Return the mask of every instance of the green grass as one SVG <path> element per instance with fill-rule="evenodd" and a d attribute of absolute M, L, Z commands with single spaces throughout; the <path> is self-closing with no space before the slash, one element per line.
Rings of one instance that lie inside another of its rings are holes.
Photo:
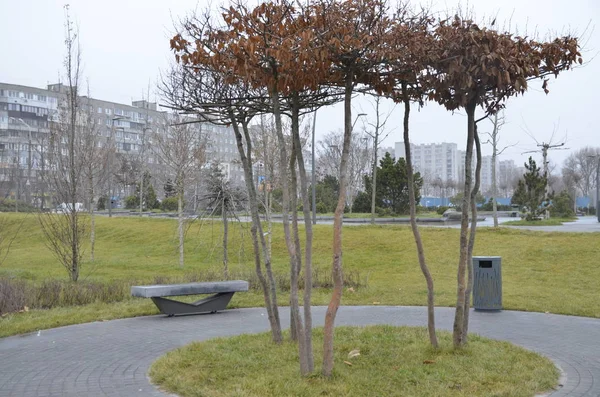
<path fill-rule="evenodd" d="M 566 222 L 573 222 L 578 218 L 550 218 L 548 219 L 542 219 L 538 220 L 528 221 L 524 219 L 522 220 L 508 221 L 503 223 L 503 225 L 522 226 L 559 226 Z"/>
<path fill-rule="evenodd" d="M 502 255 L 504 309 L 558 313 L 600 318 L 600 300 L 590 298 L 600 294 L 600 277 L 598 233 L 548 233 L 502 228 L 482 228 L 478 230 L 474 255 Z M 149 283 L 156 277 L 183 277 L 186 272 L 205 270 L 221 271 L 221 224 L 217 222 L 195 223 L 187 230 L 186 265 L 182 270 L 177 264 L 176 220 L 170 219 L 98 217 L 97 222 L 97 241 L 96 260 L 93 264 L 86 260 L 83 265 L 81 279 L 100 282 L 119 280 L 136 280 Z M 426 286 L 418 264 L 412 233 L 408 226 L 386 225 L 345 226 L 343 233 L 344 247 L 344 268 L 348 271 L 358 271 L 369 287 L 344 291 L 342 305 L 426 305 Z M 157 313 L 148 300 L 129 299 L 124 302 L 110 305 L 102 304 L 47 310 L 31 310 L 26 313 L 12 314 L 0 319 L 0 337 L 63 325 L 104 319 Z M 31 215 L 25 218 L 25 223 L 6 260 L 0 268 L 0 275 L 38 282 L 46 278 L 67 279 L 67 273 L 46 247 L 36 217 Z M 457 229 L 421 228 L 427 260 L 434 278 L 436 306 L 455 306 L 459 233 Z M 233 223 L 230 230 L 230 269 L 249 272 L 254 268 L 248 225 Z M 332 225 L 315 225 L 314 266 L 321 269 L 328 269 L 331 265 Z M 286 272 L 289 265 L 281 225 L 274 225 L 273 246 L 273 266 L 277 272 Z M 259 292 L 235 294 L 233 304 L 237 307 L 263 306 L 263 299 Z M 329 304 L 330 290 L 320 289 L 314 292 L 313 305 Z M 278 294 L 279 305 L 287 305 L 288 295 Z"/>
<path fill-rule="evenodd" d="M 261 396 L 470 396 L 531 396 L 557 386 L 558 372 L 556 367 L 547 359 L 506 342 L 495 341 L 471 335 L 468 347 L 460 351 L 451 350 L 451 335 L 446 332 L 439 332 L 441 347 L 437 352 L 429 347 L 426 330 L 419 328 L 374 326 L 361 328 L 337 327 L 335 337 L 336 346 L 334 375 L 330 380 L 315 374 L 304 379 L 299 376 L 297 345 L 287 341 L 277 347 L 271 343 L 269 334 L 249 335 L 217 339 L 191 344 L 169 353 L 157 360 L 150 369 L 150 378 L 163 389 L 184 397 L 200 396 L 207 397 L 238 396 L 242 397 Z M 322 330 L 318 328 L 315 332 L 315 363 L 320 366 L 322 354 Z M 348 359 L 348 353 L 357 348 L 360 352 L 359 356 Z"/>

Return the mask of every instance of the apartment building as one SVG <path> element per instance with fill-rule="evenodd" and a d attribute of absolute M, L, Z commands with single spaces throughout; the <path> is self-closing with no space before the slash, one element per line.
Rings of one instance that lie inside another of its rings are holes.
<path fill-rule="evenodd" d="M 459 174 L 459 166 L 458 162 L 460 158 L 457 149 L 457 143 L 445 143 L 419 144 L 411 144 L 412 163 L 416 171 L 420 172 L 424 179 L 431 181 L 440 179 L 444 182 L 457 181 Z M 395 158 L 405 158 L 405 151 L 404 142 L 395 142 Z"/>
<path fill-rule="evenodd" d="M 44 150 L 43 142 L 48 140 L 51 122 L 59 112 L 59 105 L 66 96 L 66 87 L 61 84 L 52 84 L 44 88 L 33 87 L 4 83 L 0 83 L 0 195 L 34 202 L 42 182 L 39 174 Z M 156 104 L 145 100 L 133 101 L 131 105 L 124 104 L 92 98 L 82 97 L 82 101 L 88 108 L 100 135 L 106 138 L 107 143 L 112 142 L 121 159 L 135 160 L 142 163 L 160 183 L 160 177 L 167 177 L 168 173 L 165 165 L 161 164 L 156 148 L 152 146 L 150 135 L 165 128 L 168 123 L 168 113 L 158 110 Z M 238 154 L 232 129 L 224 126 L 203 123 L 191 125 L 208 138 L 207 155 L 207 162 L 218 161 L 227 177 L 235 183 L 243 183 L 243 170 L 238 160 Z M 134 181 L 124 181 L 114 194 L 117 201 L 132 193 Z M 162 189 L 156 186 L 157 194 L 161 195 Z"/>

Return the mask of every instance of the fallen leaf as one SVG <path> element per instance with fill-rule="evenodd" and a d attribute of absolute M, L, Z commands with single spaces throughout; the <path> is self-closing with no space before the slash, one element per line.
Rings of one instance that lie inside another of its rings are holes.
<path fill-rule="evenodd" d="M 348 359 L 353 358 L 357 356 L 360 356 L 360 353 L 359 349 L 355 349 L 351 351 L 350 351 L 348 355 Z"/>
<path fill-rule="evenodd" d="M 349 366 L 350 366 L 354 365 L 352 363 L 347 361 L 342 361 Z"/>
<path fill-rule="evenodd" d="M 435 361 L 433 360 L 425 360 L 424 359 L 423 364 L 435 364 Z"/>

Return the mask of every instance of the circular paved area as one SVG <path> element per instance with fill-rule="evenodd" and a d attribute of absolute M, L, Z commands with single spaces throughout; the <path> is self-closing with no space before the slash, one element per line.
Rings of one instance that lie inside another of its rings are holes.
<path fill-rule="evenodd" d="M 0 339 L 0 396 L 165 396 L 148 381 L 147 372 L 152 362 L 166 352 L 193 341 L 223 336 L 261 332 L 269 329 L 264 308 L 230 310 L 216 314 L 177 317 L 153 316 L 83 324 L 53 329 L 25 335 Z M 567 378 L 564 386 L 551 396 L 600 396 L 600 319 L 595 319 L 538 313 L 504 311 L 495 313 L 471 312 L 471 330 L 484 336 L 509 341 L 546 355 L 562 368 Z M 421 307 L 356 306 L 340 308 L 337 325 L 386 324 L 420 326 L 426 324 L 426 309 Z M 452 308 L 436 308 L 438 328 L 451 329 L 454 312 Z M 314 307 L 314 326 L 322 326 L 325 307 Z M 289 311 L 281 308 L 282 324 L 289 324 Z"/>

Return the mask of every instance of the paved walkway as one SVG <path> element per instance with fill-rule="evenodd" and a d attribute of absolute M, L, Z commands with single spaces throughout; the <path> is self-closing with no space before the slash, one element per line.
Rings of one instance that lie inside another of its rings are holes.
<path fill-rule="evenodd" d="M 151 316 L 77 325 L 53 329 L 25 335 L 0 339 L 0 396 L 128 396 L 165 396 L 148 382 L 147 372 L 152 362 L 166 352 L 195 340 L 266 331 L 268 326 L 264 308 L 226 310 L 218 314 L 168 318 L 163 316 Z M 497 313 L 472 312 L 471 330 L 487 337 L 507 340 L 550 357 L 565 371 L 567 378 L 564 386 L 551 396 L 600 396 L 600 319 L 594 319 L 538 313 L 505 311 Z M 357 307 L 341 307 L 338 316 L 337 325 L 391 324 L 396 325 L 425 325 L 427 312 L 421 307 Z M 438 328 L 451 329 L 454 310 L 449 308 L 437 308 L 436 312 Z M 313 311 L 315 326 L 322 325 L 325 307 L 316 307 Z M 283 307 L 281 312 L 283 324 L 289 324 L 288 309 Z"/>

